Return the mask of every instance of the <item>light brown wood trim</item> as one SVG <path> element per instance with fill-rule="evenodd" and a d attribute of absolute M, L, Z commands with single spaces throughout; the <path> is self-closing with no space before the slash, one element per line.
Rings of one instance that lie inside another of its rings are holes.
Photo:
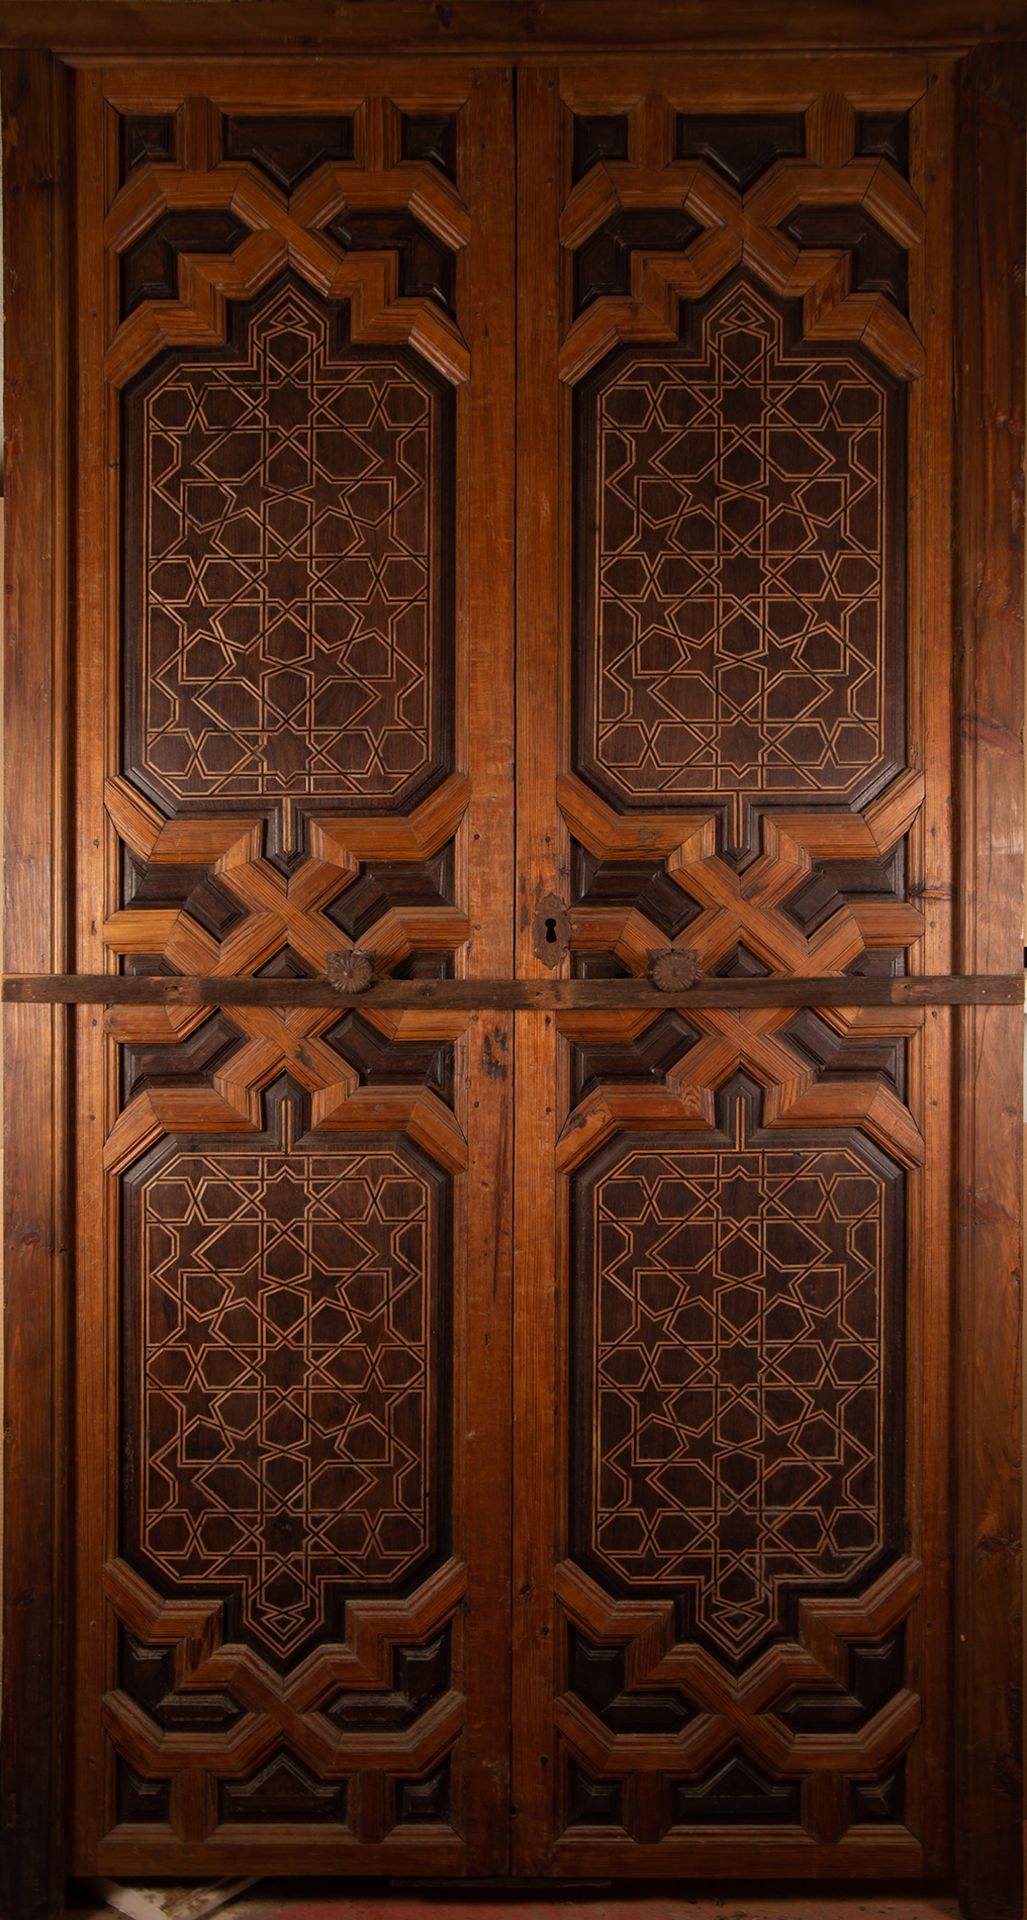
<path fill-rule="evenodd" d="M 331 0 L 251 0 L 246 12 L 245 37 L 249 53 L 335 50 L 354 54 L 492 54 L 501 57 L 514 53 L 608 55 L 698 47 L 748 50 L 796 47 L 836 52 L 852 47 L 942 46 L 958 49 L 1024 31 L 1021 0 L 912 0 L 901 10 L 882 0 L 797 0 L 787 9 L 769 9 L 763 0 L 733 0 L 712 11 L 705 0 L 642 0 L 627 9 L 617 0 L 436 0 L 368 0 L 341 9 Z M 196 54 L 239 50 L 242 27 L 233 0 L 176 0 L 157 9 L 111 0 L 82 5 L 78 0 L 10 0 L 0 30 L 4 43 L 83 55 L 176 51 Z"/>
<path fill-rule="evenodd" d="M 464 733 L 471 796 L 458 838 L 457 863 L 465 878 L 459 895 L 473 933 L 458 962 L 470 974 L 512 972 L 514 644 L 515 142 L 513 77 L 507 70 L 474 72 L 467 109 L 466 197 L 473 233 L 467 266 L 472 380 L 463 415 L 467 477 L 456 502 L 467 577 L 458 592 L 458 649 L 466 648 L 466 678 L 457 671 L 457 728 Z M 467 1167 L 455 1193 L 458 1257 L 462 1263 L 453 1331 L 456 1392 L 453 1469 L 462 1509 L 467 1566 L 465 1777 L 457 1823 L 465 1837 L 464 1871 L 497 1874 L 508 1866 L 508 1771 L 510 1591 L 509 1575 L 512 1438 L 508 1408 L 511 1328 L 512 1146 L 509 1111 L 512 1076 L 512 1016 L 477 1010 L 457 1048 L 458 1116 L 467 1140 Z M 477 1450 L 489 1457 L 488 1472 L 465 1467 Z M 473 995 L 474 981 L 459 983 Z"/>
<path fill-rule="evenodd" d="M 54 1004 L 11 1008 L 4 1021 L 5 1112 L 18 1118 L 8 1133 L 5 1170 L 5 1317 L 4 1678 L 0 1910 L 38 1920 L 63 1909 L 64 1837 L 62 1770 L 66 1721 L 65 1630 L 67 1271 L 67 1014 Z M 64 150 L 66 72 L 45 52 L 0 59 L 4 146 L 7 448 L 5 615 L 5 714 L 9 749 L 5 774 L 6 894 L 4 949 L 9 967 L 58 969 L 68 964 L 65 918 L 67 535 L 66 256 Z"/>
<path fill-rule="evenodd" d="M 957 490 L 960 504 L 958 614 L 962 628 L 960 964 L 998 976 L 1018 960 L 1023 912 L 1023 583 L 1025 64 L 1015 48 L 981 50 L 964 64 L 958 149 L 963 168 L 957 217 L 959 310 Z M 958 1190 L 960 1226 L 955 1333 L 956 1524 L 955 1791 L 957 1866 L 964 1911 L 974 1920 L 997 1920 L 1022 1913 L 1021 1678 L 1021 1171 L 1016 1147 L 1022 1115 L 1022 1022 L 1014 1011 L 974 1006 L 961 1015 Z"/>
<path fill-rule="evenodd" d="M 326 978 L 270 980 L 249 976 L 123 976 L 103 974 L 24 974 L 3 976 L 0 999 L 15 1005 L 71 1004 L 197 1006 L 265 1005 L 283 1008 L 347 1005 L 384 1008 L 430 1007 L 438 1010 L 522 1009 L 664 1009 L 670 1006 L 711 1008 L 987 1005 L 1007 1007 L 1024 1004 L 1024 977 L 1020 974 L 914 976 L 891 979 L 839 976 L 711 979 L 690 987 L 664 991 L 647 979 L 581 980 L 551 979 L 382 980 L 358 993 L 345 993 Z"/>

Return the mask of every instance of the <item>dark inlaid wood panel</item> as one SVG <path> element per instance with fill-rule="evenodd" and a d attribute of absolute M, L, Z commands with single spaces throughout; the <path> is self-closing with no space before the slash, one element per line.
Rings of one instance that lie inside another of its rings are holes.
<path fill-rule="evenodd" d="M 719 1097 L 720 1133 L 687 1144 L 622 1134 L 576 1177 L 573 1201 L 575 1286 L 571 1339 L 579 1423 L 573 1442 L 572 1556 L 615 1593 L 674 1593 L 681 1636 L 709 1647 L 728 1667 L 753 1656 L 771 1636 L 795 1630 L 800 1593 L 862 1589 L 902 1540 L 902 1172 L 855 1138 L 777 1140 L 760 1129 L 756 1090 L 731 1083 Z"/>
<path fill-rule="evenodd" d="M 288 194 L 322 163 L 354 159 L 354 132 L 352 116 L 331 114 L 288 115 L 230 114 L 222 118 L 223 155 L 226 160 L 250 161 L 259 171 Z"/>
<path fill-rule="evenodd" d="M 193 1147 L 173 1136 L 135 1166 L 125 1183 L 122 1551 L 162 1590 L 216 1594 L 224 1600 L 226 1637 L 253 1645 L 264 1659 L 292 1664 L 323 1637 L 342 1638 L 345 1595 L 403 1591 L 452 1545 L 448 1500 L 451 1352 L 449 1205 L 445 1177 L 394 1140 L 364 1141 L 340 1153 L 303 1133 L 297 1101 L 283 1090 L 270 1104 L 271 1134 L 243 1140 L 212 1137 Z"/>
<path fill-rule="evenodd" d="M 221 354 L 175 360 L 131 387 L 124 400 L 126 775 L 169 812 L 315 798 L 331 806 L 401 805 L 421 796 L 451 768 L 453 612 L 453 452 L 451 391 L 431 371 L 408 357 L 352 348 L 347 307 L 327 304 L 293 280 L 232 309 L 230 340 Z"/>
<path fill-rule="evenodd" d="M 683 310 L 681 347 L 657 352 L 633 349 L 605 362 L 577 393 L 579 766 L 617 809 L 733 803 L 727 845 L 738 846 L 744 802 L 787 799 L 800 806 L 866 798 L 903 764 L 905 391 L 866 354 L 802 344 L 799 302 L 780 305 L 746 278 Z"/>

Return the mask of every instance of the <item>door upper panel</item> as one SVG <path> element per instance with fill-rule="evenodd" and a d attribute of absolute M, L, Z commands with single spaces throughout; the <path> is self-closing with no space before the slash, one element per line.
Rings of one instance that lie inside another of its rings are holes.
<path fill-rule="evenodd" d="M 521 548 L 519 843 L 527 892 L 566 902 L 572 978 L 650 977 L 665 991 L 666 1011 L 560 1011 L 535 1047 L 518 1171 L 542 1244 L 521 1235 L 519 1388 L 541 1472 L 523 1476 L 517 1550 L 521 1656 L 534 1675 L 519 1697 L 519 1861 L 540 1871 L 913 1874 L 943 1857 L 946 1825 L 935 1773 L 946 1735 L 944 1547 L 935 1495 L 946 1475 L 947 1390 L 941 1350 L 922 1331 L 943 1324 L 948 1296 L 948 1018 L 892 1007 L 818 1010 L 759 1005 L 759 983 L 784 977 L 944 971 L 951 962 L 950 464 L 951 396 L 949 217 L 953 154 L 948 72 L 919 62 L 697 60 L 535 71 L 521 88 Z M 675 993 L 706 977 L 746 982 L 738 1007 L 676 1006 Z"/>
<path fill-rule="evenodd" d="M 491 1507 L 506 1470 L 504 1226 L 478 1195 L 505 1191 L 505 1128 L 485 1066 L 508 1045 L 502 1023 L 415 1005 L 421 980 L 509 972 L 511 962 L 512 94 L 508 73 L 445 65 L 423 73 L 307 63 L 293 67 L 138 65 L 77 75 L 77 468 L 77 966 L 135 976 L 205 977 L 207 1004 L 126 1004 L 81 1020 L 78 1055 L 79 1226 L 76 1870 L 84 1872 L 380 1871 L 502 1869 L 508 1547 Z M 370 973 L 412 982 L 408 1011 L 280 1004 L 279 983 L 329 976 L 344 989 Z M 224 1005 L 218 983 L 243 974 L 264 983 L 262 1003 Z M 471 509 L 488 490 L 489 526 Z"/>

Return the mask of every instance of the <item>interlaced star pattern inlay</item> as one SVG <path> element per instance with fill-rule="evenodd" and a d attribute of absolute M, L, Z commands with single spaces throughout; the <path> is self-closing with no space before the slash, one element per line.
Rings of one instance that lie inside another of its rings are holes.
<path fill-rule="evenodd" d="M 400 355 L 332 345 L 329 309 L 295 287 L 284 286 L 251 319 L 242 360 L 180 357 L 147 393 L 135 429 L 142 434 L 142 602 L 138 637 L 129 629 L 128 646 L 141 652 L 142 737 L 131 742 L 146 781 L 175 805 L 317 798 L 332 802 L 400 797 L 435 768 L 434 711 L 440 659 L 440 556 L 431 532 L 440 464 L 440 390 Z"/>
<path fill-rule="evenodd" d="M 787 1591 L 847 1582 L 881 1549 L 883 1534 L 882 1451 L 886 1180 L 851 1146 L 747 1145 L 744 1103 L 738 1100 L 730 1149 L 628 1147 L 591 1188 L 594 1340 L 586 1365 L 593 1405 L 591 1551 L 624 1582 L 675 1587 L 691 1598 L 697 1632 L 736 1659 L 781 1623 Z"/>
<path fill-rule="evenodd" d="M 142 1454 L 140 1545 L 173 1585 L 239 1591 L 244 1628 L 277 1659 L 289 1656 L 325 1624 L 326 1601 L 333 1585 L 394 1585 L 430 1546 L 431 1379 L 435 1361 L 430 1268 L 438 1195 L 424 1171 L 391 1146 L 355 1151 L 290 1151 L 288 1137 L 281 1148 L 182 1151 L 148 1177 L 139 1194 L 142 1256 Z"/>
<path fill-rule="evenodd" d="M 899 400 L 858 349 L 800 354 L 787 350 L 781 311 L 745 284 L 735 286 L 703 317 L 698 349 L 637 349 L 594 386 L 586 410 L 587 481 L 578 506 L 583 517 L 584 653 L 587 713 L 584 751 L 612 797 L 638 805 L 736 795 L 790 796 L 842 802 L 862 788 L 887 753 L 885 659 L 889 555 L 885 494 L 887 412 Z"/>

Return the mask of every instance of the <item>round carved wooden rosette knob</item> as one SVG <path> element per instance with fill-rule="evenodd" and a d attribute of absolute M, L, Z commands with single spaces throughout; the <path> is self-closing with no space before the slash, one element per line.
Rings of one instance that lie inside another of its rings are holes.
<path fill-rule="evenodd" d="M 695 986 L 701 977 L 701 973 L 695 952 L 689 949 L 652 950 L 649 955 L 649 972 L 651 980 L 663 992 L 683 991 Z"/>
<path fill-rule="evenodd" d="M 328 957 L 327 970 L 329 981 L 339 993 L 358 994 L 370 986 L 374 973 L 373 959 L 369 955 L 357 949 L 333 951 Z"/>

